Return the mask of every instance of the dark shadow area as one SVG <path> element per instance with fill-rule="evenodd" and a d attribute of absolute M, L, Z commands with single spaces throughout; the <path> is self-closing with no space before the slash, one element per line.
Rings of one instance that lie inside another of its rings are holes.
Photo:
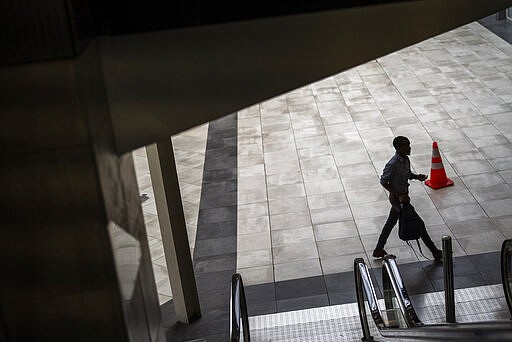
<path fill-rule="evenodd" d="M 494 14 L 477 21 L 482 25 L 506 41 L 512 44 L 512 20 L 506 18 L 501 20 L 499 14 Z"/>
<path fill-rule="evenodd" d="M 208 132 L 196 238 L 193 258 L 194 262 L 194 270 L 202 313 L 202 317 L 190 324 L 176 323 L 176 316 L 172 301 L 165 303 L 161 307 L 163 325 L 165 329 L 167 341 L 186 341 L 205 338 L 209 341 L 227 341 L 229 337 L 229 317 L 230 283 L 232 274 L 236 272 L 237 232 L 237 120 L 236 113 L 220 119 L 210 122 Z"/>
<path fill-rule="evenodd" d="M 358 7 L 407 1 L 411 0 L 344 0 L 296 1 L 290 0 L 276 1 L 263 0 L 236 1 L 232 0 L 214 1 L 200 0 L 188 1 L 183 0 L 166 2 L 159 1 L 139 2 L 126 2 L 121 5 L 117 3 L 105 3 L 105 15 L 108 23 L 107 31 L 115 35 L 126 34 L 183 27 L 187 27 L 271 17 L 340 9 L 352 7 Z"/>
<path fill-rule="evenodd" d="M 352 303 L 356 302 L 354 272 L 346 272 L 266 284 L 255 285 L 246 287 L 246 293 L 249 316 L 259 315 L 333 305 Z M 454 281 L 456 289 L 466 288 L 487 285 L 501 284 L 500 257 L 500 251 L 475 255 L 454 257 Z M 443 268 L 441 263 L 428 261 L 399 264 L 399 268 L 409 295 L 414 295 L 435 292 L 443 290 Z M 371 268 L 370 272 L 375 285 L 378 298 L 382 298 L 382 268 Z"/>

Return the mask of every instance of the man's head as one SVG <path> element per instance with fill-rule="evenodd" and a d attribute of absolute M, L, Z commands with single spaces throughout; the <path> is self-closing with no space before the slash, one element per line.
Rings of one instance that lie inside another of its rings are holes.
<path fill-rule="evenodd" d="M 405 155 L 410 155 L 411 150 L 410 146 L 410 142 L 408 138 L 403 136 L 397 136 L 393 141 L 393 145 L 396 150 L 396 152 L 400 155 L 404 156 Z"/>

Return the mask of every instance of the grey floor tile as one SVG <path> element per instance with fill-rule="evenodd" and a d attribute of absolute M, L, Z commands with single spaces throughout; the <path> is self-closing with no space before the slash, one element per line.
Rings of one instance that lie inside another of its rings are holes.
<path fill-rule="evenodd" d="M 485 173 L 466 176 L 462 176 L 461 179 L 467 187 L 472 188 L 476 188 L 487 187 L 496 185 L 501 184 L 504 182 L 503 178 L 496 172 L 492 172 L 488 173 Z"/>
<path fill-rule="evenodd" d="M 357 229 L 361 235 L 368 234 L 375 234 L 380 233 L 385 223 L 389 213 L 389 209 L 385 216 L 380 216 L 372 217 L 361 219 L 355 219 Z M 391 205 L 389 207 L 391 210 Z"/>
<path fill-rule="evenodd" d="M 507 199 L 512 198 L 512 190 L 509 185 L 505 184 L 499 184 L 483 188 L 474 188 L 470 190 L 471 192 L 477 200 L 477 201 L 481 203 L 492 200 Z"/>
<path fill-rule="evenodd" d="M 348 220 L 352 218 L 352 214 L 348 206 L 341 206 L 337 207 L 332 207 L 317 209 L 311 209 L 311 221 L 313 225 L 325 224 L 330 223 Z"/>
<path fill-rule="evenodd" d="M 272 246 L 276 247 L 291 244 L 305 242 L 312 242 L 316 240 L 314 236 L 312 227 L 304 227 L 302 228 L 294 228 L 290 229 L 276 230 L 272 231 Z"/>
<path fill-rule="evenodd" d="M 305 193 L 304 184 L 286 184 L 288 185 L 272 186 L 267 186 L 268 194 L 268 200 L 279 200 L 288 198 L 299 197 L 304 197 Z"/>
<path fill-rule="evenodd" d="M 297 197 L 293 198 L 289 198 L 280 200 L 273 200 L 268 202 L 270 213 L 272 215 L 276 215 L 289 213 L 302 212 L 306 212 L 309 210 L 307 201 L 305 197 Z"/>
<path fill-rule="evenodd" d="M 308 196 L 307 199 L 310 210 L 316 209 L 320 209 L 332 207 L 338 207 L 345 206 L 348 204 L 345 192 L 330 192 L 332 193 L 323 194 Z"/>
<path fill-rule="evenodd" d="M 321 307 L 329 305 L 329 300 L 327 294 L 322 294 L 324 295 L 320 295 L 304 297 L 281 300 L 277 300 L 277 312 L 283 312 L 304 309 L 308 308 Z"/>
<path fill-rule="evenodd" d="M 377 173 L 372 163 L 368 162 L 364 162 L 366 163 L 352 164 L 348 166 L 342 166 L 338 167 L 338 171 L 342 179 L 346 177 L 360 176 L 365 175 L 371 175 L 377 177 Z"/>
<path fill-rule="evenodd" d="M 237 219 L 237 234 L 245 234 L 258 233 L 270 231 L 270 225 L 268 216 L 263 216 L 252 218 L 241 218 L 240 215 Z"/>
<path fill-rule="evenodd" d="M 331 193 L 334 192 L 339 192 L 343 191 L 343 187 L 341 182 L 338 178 L 333 180 L 318 181 L 309 183 L 304 183 L 305 189 L 308 196 Z"/>
<path fill-rule="evenodd" d="M 271 236 L 270 232 L 266 231 L 266 232 L 246 234 L 242 234 L 238 235 L 237 244 L 237 250 L 240 252 L 256 250 L 265 249 L 271 249 Z"/>
<path fill-rule="evenodd" d="M 255 267 L 268 265 L 272 265 L 272 258 L 271 251 L 270 247 L 266 249 L 251 250 L 247 251 L 237 251 L 237 268 L 239 269 Z"/>
<path fill-rule="evenodd" d="M 364 203 L 381 201 L 385 201 L 388 197 L 385 191 L 382 189 L 374 186 L 373 189 L 365 189 L 346 191 L 346 195 L 348 200 L 351 204 L 357 204 Z"/>
<path fill-rule="evenodd" d="M 448 208 L 440 209 L 439 212 L 443 218 L 446 223 L 450 224 L 464 221 L 474 219 L 478 219 L 485 218 L 486 214 L 478 204 L 460 204 Z"/>
<path fill-rule="evenodd" d="M 342 176 L 342 180 L 345 191 L 357 191 L 372 190 L 376 189 L 380 190 L 382 189 L 379 182 L 379 178 L 376 174 L 360 175 L 355 174 L 351 176 L 343 177 Z"/>
<path fill-rule="evenodd" d="M 284 263 L 274 265 L 275 279 L 277 281 L 285 281 L 294 279 L 298 279 L 322 275 L 322 271 L 319 259 L 315 258 Z"/>
<path fill-rule="evenodd" d="M 318 253 L 316 245 L 314 242 L 308 242 L 304 242 L 286 245 L 272 248 L 273 255 L 274 265 L 299 261 L 318 258 Z"/>
<path fill-rule="evenodd" d="M 263 156 L 265 159 L 265 166 L 272 166 L 276 164 L 285 163 L 297 163 L 298 161 L 297 155 L 293 153 L 289 153 L 285 151 L 280 151 L 276 152 L 266 152 Z M 293 132 L 291 131 L 283 135 L 287 141 L 293 141 Z"/>
<path fill-rule="evenodd" d="M 512 170 L 512 157 L 508 156 L 509 157 L 503 157 L 491 159 L 489 161 L 495 169 L 499 171 L 508 170 Z"/>
<path fill-rule="evenodd" d="M 270 283 L 274 281 L 273 269 L 272 265 L 265 265 L 267 266 L 249 267 L 251 268 L 238 269 L 237 272 L 241 274 L 243 278 L 244 284 L 246 286 L 261 284 Z"/>
<path fill-rule="evenodd" d="M 292 171 L 290 172 L 286 172 L 267 175 L 266 180 L 266 184 L 263 181 L 263 183 L 264 188 L 267 184 L 269 186 L 278 186 L 282 185 L 302 183 L 303 180 L 302 175 L 300 171 Z"/>
<path fill-rule="evenodd" d="M 305 212 L 289 213 L 275 215 L 271 215 L 270 218 L 271 230 L 273 231 L 283 229 L 294 229 L 304 227 L 311 227 L 312 225 L 310 214 L 308 211 L 303 211 Z"/>
<path fill-rule="evenodd" d="M 300 167 L 299 165 L 298 160 L 291 161 L 276 162 L 271 164 L 265 164 L 265 170 L 267 175 L 281 174 L 292 173 L 296 173 L 300 172 Z"/>
<path fill-rule="evenodd" d="M 266 187 L 262 187 L 264 188 L 252 189 L 249 191 L 238 191 L 237 194 L 238 204 L 242 205 L 246 204 L 262 202 L 267 201 L 267 191 Z"/>
<path fill-rule="evenodd" d="M 512 207 L 512 199 L 510 198 L 506 198 L 508 199 L 491 200 L 484 202 L 480 203 L 486 212 L 490 217 L 494 217 L 505 216 L 509 215 Z"/>
<path fill-rule="evenodd" d="M 506 144 L 495 144 L 491 146 L 488 146 L 480 147 L 480 150 L 485 157 L 489 159 L 508 157 L 508 156 L 512 155 L 512 144 L 508 143 L 504 143 Z"/>
<path fill-rule="evenodd" d="M 355 150 L 339 152 L 337 151 L 334 152 L 334 156 L 337 166 L 345 167 L 354 164 L 358 164 L 368 162 L 370 161 L 368 153 L 363 149 Z"/>
<path fill-rule="evenodd" d="M 263 216 L 268 216 L 268 203 L 266 202 L 261 202 L 257 203 L 252 203 L 248 204 L 238 205 L 238 216 L 242 217 L 243 218 L 251 218 Z"/>
<path fill-rule="evenodd" d="M 339 179 L 339 175 L 337 169 L 334 167 L 330 168 L 318 169 L 306 169 L 302 171 L 302 175 L 305 183 L 309 183 L 318 182 L 324 181 L 335 180 Z"/>
<path fill-rule="evenodd" d="M 325 146 L 328 146 L 328 141 L 326 136 L 314 136 L 312 137 L 296 138 L 296 144 L 297 148 L 301 149 L 308 148 L 313 148 Z"/>
<path fill-rule="evenodd" d="M 345 238 L 332 240 L 319 241 L 317 242 L 318 250 L 321 259 L 328 258 L 338 257 L 346 255 L 359 253 L 362 254 L 364 253 L 364 249 L 361 241 L 359 237 L 349 237 Z"/>
<path fill-rule="evenodd" d="M 477 203 L 470 191 L 464 188 L 458 188 L 455 186 L 453 187 L 448 187 L 430 192 L 429 195 L 436 207 L 440 210 L 453 206 L 465 204 L 473 204 Z"/>
<path fill-rule="evenodd" d="M 489 252 L 500 251 L 502 242 L 506 239 L 501 232 L 492 231 L 490 232 L 484 232 L 479 234 L 475 234 L 471 236 L 460 238 L 457 239 L 460 244 L 467 254 L 475 254 Z"/>
<path fill-rule="evenodd" d="M 495 145 L 498 145 L 509 144 L 510 142 L 504 135 L 500 134 L 491 136 L 486 136 L 475 138 L 470 139 L 477 148 L 488 147 Z M 485 153 L 483 153 L 484 155 L 485 157 Z"/>
<path fill-rule="evenodd" d="M 354 265 L 354 259 L 364 257 L 364 253 L 360 252 L 356 252 L 358 253 L 350 254 L 329 258 L 321 258 L 320 260 L 322 268 L 323 274 L 327 275 L 330 274 L 353 271 Z"/>
<path fill-rule="evenodd" d="M 331 169 L 335 168 L 335 164 L 332 155 L 328 155 L 326 156 L 306 158 L 302 158 L 300 161 L 301 166 L 303 170 L 314 171 L 320 169 Z"/>
<path fill-rule="evenodd" d="M 306 158 L 329 156 L 331 154 L 331 150 L 330 146 L 319 146 L 321 147 L 308 148 L 298 149 L 297 151 L 299 158 L 303 159 Z"/>
<path fill-rule="evenodd" d="M 358 231 L 355 224 L 353 220 L 349 220 L 345 221 L 335 222 L 333 223 L 321 224 L 313 226 L 313 229 L 316 241 L 322 241 L 329 240 L 338 239 L 346 237 L 354 237 L 358 236 Z"/>
<path fill-rule="evenodd" d="M 225 254 L 235 253 L 237 249 L 236 240 L 231 237 L 224 237 L 226 238 L 207 239 L 201 240 L 197 240 L 195 245 L 194 256 L 194 260 L 201 258 L 216 256 L 220 255 Z"/>
<path fill-rule="evenodd" d="M 485 232 L 498 232 L 498 228 L 493 221 L 489 218 L 483 218 L 481 219 L 471 220 L 467 220 L 456 223 L 450 224 L 449 228 L 456 238 L 466 237 Z"/>
<path fill-rule="evenodd" d="M 512 230 L 512 215 L 508 215 L 504 216 L 493 218 L 494 223 L 498 226 L 499 229 L 503 231 L 507 231 Z"/>
<path fill-rule="evenodd" d="M 361 219 L 374 217 L 386 215 L 389 213 L 390 206 L 389 201 L 381 201 L 369 203 L 357 204 L 352 205 L 351 207 L 353 215 L 356 220 Z"/>
<path fill-rule="evenodd" d="M 482 125 L 467 127 L 462 128 L 462 129 L 467 136 L 471 138 L 486 136 L 490 136 L 495 135 L 500 133 L 493 125 L 489 124 L 484 124 L 486 125 Z"/>

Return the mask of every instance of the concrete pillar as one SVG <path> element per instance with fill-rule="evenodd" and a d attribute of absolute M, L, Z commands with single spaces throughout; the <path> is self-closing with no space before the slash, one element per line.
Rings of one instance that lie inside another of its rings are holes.
<path fill-rule="evenodd" d="M 201 313 L 193 266 L 189 247 L 189 243 L 180 192 L 177 172 L 171 138 L 161 141 L 146 148 L 155 200 L 166 260 L 173 297 L 176 316 L 178 322 L 189 323 L 200 317 Z"/>

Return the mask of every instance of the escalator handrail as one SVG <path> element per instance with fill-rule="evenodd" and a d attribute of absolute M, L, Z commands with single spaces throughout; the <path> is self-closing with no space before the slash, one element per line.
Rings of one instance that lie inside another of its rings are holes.
<path fill-rule="evenodd" d="M 379 329 L 385 329 L 385 325 L 381 315 L 379 306 L 374 286 L 373 285 L 367 265 L 362 258 L 356 258 L 354 261 L 354 267 L 355 283 L 359 315 L 363 332 L 363 341 L 374 341 L 370 334 L 368 322 L 366 314 L 364 297 L 365 295 L 369 306 L 370 312 L 375 323 Z"/>
<path fill-rule="evenodd" d="M 407 292 L 396 262 L 396 256 L 388 254 L 383 258 L 383 271 L 382 271 L 384 291 L 385 296 L 393 291 L 397 297 L 399 306 L 408 328 L 425 326 L 418 317 L 413 307 L 412 302 Z"/>
<path fill-rule="evenodd" d="M 501 270 L 503 290 L 505 295 L 506 300 L 509 310 L 509 312 L 512 316 L 512 290 L 510 286 L 509 280 L 512 276 L 509 272 L 512 260 L 509 258 L 512 253 L 512 239 L 508 239 L 503 242 L 501 250 Z"/>
<path fill-rule="evenodd" d="M 354 269 L 356 285 L 356 291 L 359 314 L 363 331 L 363 336 L 362 341 L 373 341 L 373 337 L 370 335 L 368 323 L 365 309 L 364 296 L 366 296 L 373 319 L 382 337 L 432 340 L 461 341 L 471 342 L 490 341 L 499 341 L 510 340 L 512 333 L 512 322 L 508 321 L 493 321 L 481 323 L 450 323 L 432 324 L 424 325 L 423 323 L 404 328 L 394 328 L 386 327 L 381 315 L 374 286 L 369 273 L 368 267 L 362 258 L 356 258 L 354 261 Z M 399 285 L 390 287 L 399 302 L 403 296 L 395 292 L 401 288 Z M 407 305 L 403 302 L 400 308 L 404 317 L 408 317 Z M 397 279 L 395 272 L 391 272 L 390 279 L 394 278 Z M 392 268 L 383 267 L 383 272 L 387 272 Z M 402 311 L 402 306 L 406 311 Z"/>
<path fill-rule="evenodd" d="M 231 286 L 230 309 L 230 342 L 236 342 L 240 341 L 240 336 L 241 328 L 243 328 L 243 342 L 250 342 L 250 336 L 248 314 L 246 301 L 244 288 L 242 278 L 240 274 L 236 273 L 232 277 Z"/>

